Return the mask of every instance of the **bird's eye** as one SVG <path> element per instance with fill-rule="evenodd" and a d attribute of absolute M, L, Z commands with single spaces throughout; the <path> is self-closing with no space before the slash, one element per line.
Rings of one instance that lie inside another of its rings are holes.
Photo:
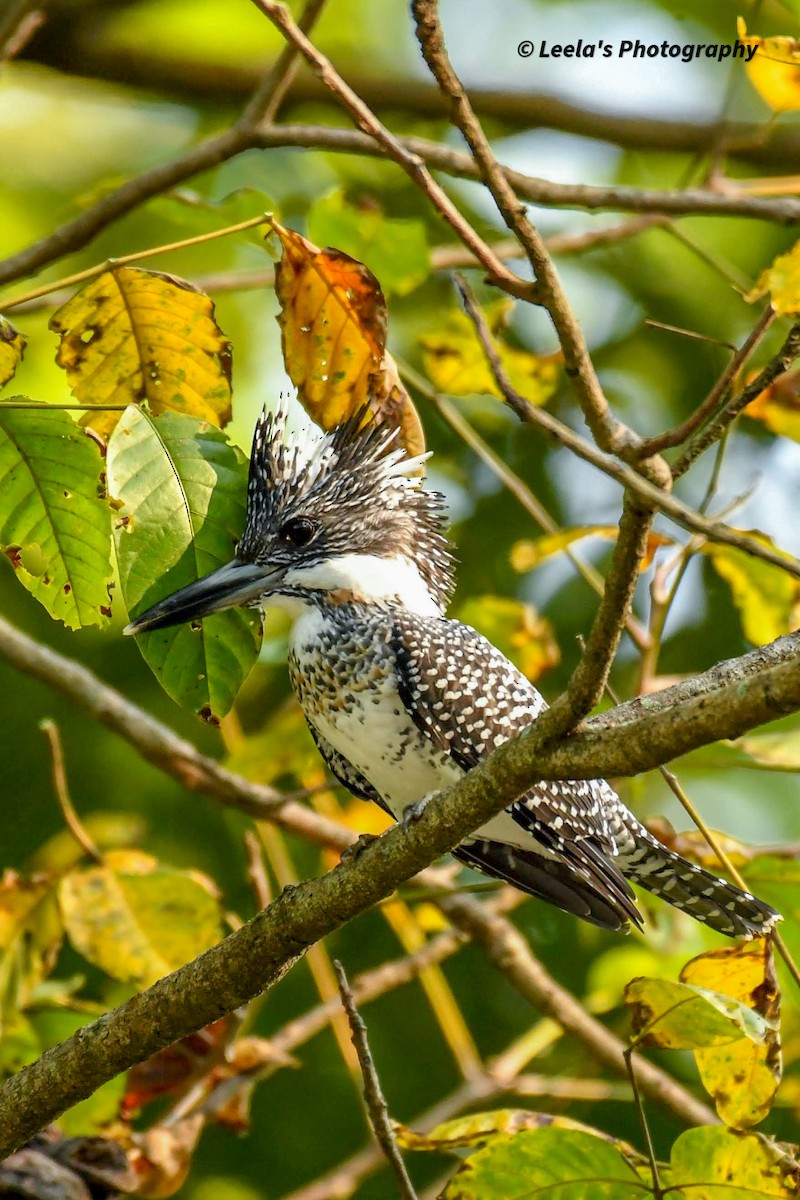
<path fill-rule="evenodd" d="M 316 531 L 317 525 L 306 517 L 296 517 L 288 520 L 280 527 L 278 535 L 281 542 L 298 547 L 306 545 L 311 539 Z"/>

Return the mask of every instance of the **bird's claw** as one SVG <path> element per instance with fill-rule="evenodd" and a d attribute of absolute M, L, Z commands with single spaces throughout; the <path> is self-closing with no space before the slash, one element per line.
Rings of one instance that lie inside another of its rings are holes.
<path fill-rule="evenodd" d="M 412 825 L 418 821 L 433 798 L 438 795 L 438 791 L 432 791 L 423 796 L 422 798 L 406 807 L 403 813 L 400 823 L 404 831 L 408 831 Z"/>
<path fill-rule="evenodd" d="M 376 840 L 376 835 L 366 832 L 359 835 L 356 841 L 342 851 L 340 857 L 340 862 L 351 861 L 355 861 L 363 852 L 370 843 Z"/>

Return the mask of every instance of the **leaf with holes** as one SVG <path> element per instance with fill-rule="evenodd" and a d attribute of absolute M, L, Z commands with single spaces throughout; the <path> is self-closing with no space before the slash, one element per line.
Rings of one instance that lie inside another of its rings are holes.
<path fill-rule="evenodd" d="M 0 314 L 0 389 L 13 378 L 17 368 L 23 357 L 26 343 L 26 338 L 4 317 Z"/>
<path fill-rule="evenodd" d="M 245 523 L 247 466 L 243 455 L 216 429 L 193 417 L 170 414 L 154 417 L 133 406 L 127 410 L 109 442 L 107 466 L 110 492 L 120 506 L 115 537 L 121 590 L 131 617 L 230 560 Z M 197 629 L 184 625 L 143 634 L 137 639 L 144 657 L 166 691 L 179 703 L 214 721 L 226 713 L 256 659 L 261 635 L 261 616 L 251 610 L 233 608 L 207 617 Z"/>
<path fill-rule="evenodd" d="M 502 397 L 486 359 L 486 355 L 470 319 L 462 311 L 452 310 L 439 328 L 423 335 L 420 339 L 426 372 L 438 390 L 456 396 L 463 396 L 479 393 Z M 509 345 L 504 336 L 514 302 L 503 299 L 485 306 L 483 310 L 485 319 L 495 339 L 500 360 L 513 387 L 533 405 L 543 405 L 557 388 L 559 356 L 542 356 Z"/>
<path fill-rule="evenodd" d="M 764 1119 L 769 1112 L 781 1078 L 781 1053 L 778 1033 L 780 1016 L 780 996 L 769 939 L 755 939 L 750 942 L 728 946 L 699 955 L 685 965 L 680 976 L 682 982 L 729 995 L 760 1015 L 765 1020 L 766 1030 L 763 1044 L 745 1038 L 717 1047 L 695 1049 L 695 1057 L 704 1086 L 714 1098 L 719 1115 L 725 1123 L 738 1129 L 748 1128 Z"/>
<path fill-rule="evenodd" d="M 150 856 L 137 851 L 109 851 L 102 864 L 68 873 L 59 883 L 59 905 L 67 934 L 76 951 L 117 980 L 146 987 L 215 944 L 221 935 L 221 913 L 213 885 L 200 873 L 167 867 Z"/>
<path fill-rule="evenodd" d="M 0 516 L 0 544 L 15 569 L 18 579 L 55 619 L 61 620 L 70 628 L 104 624 L 110 616 L 109 598 L 111 529 L 109 509 L 106 502 L 103 461 L 98 447 L 65 411 L 54 410 L 11 410 L 0 407 L 0 491 L 4 499 Z"/>
<path fill-rule="evenodd" d="M 99 406 L 147 402 L 153 413 L 174 411 L 199 417 L 219 427 L 231 420 L 231 347 L 214 318 L 214 307 L 208 296 L 177 277 L 132 267 L 115 267 L 92 280 L 52 316 L 49 327 L 62 336 L 56 360 L 65 370 L 73 393 L 79 403 Z M 119 412 L 86 413 L 82 421 L 107 439 L 119 419 Z"/>
<path fill-rule="evenodd" d="M 368 402 L 380 422 L 399 428 L 399 440 L 411 457 L 424 451 L 424 435 L 416 410 L 399 378 L 396 365 L 386 350 L 387 322 L 386 302 L 377 279 L 363 264 L 338 250 L 321 250 L 306 239 L 272 221 L 284 252 L 276 270 L 276 294 L 281 306 L 280 322 L 285 366 L 306 411 L 321 428 L 331 430 Z"/>

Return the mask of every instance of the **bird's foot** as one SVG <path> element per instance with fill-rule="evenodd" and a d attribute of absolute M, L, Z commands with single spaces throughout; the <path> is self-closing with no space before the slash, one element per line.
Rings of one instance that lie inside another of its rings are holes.
<path fill-rule="evenodd" d="M 356 841 L 342 851 L 340 857 L 340 862 L 351 861 L 355 861 L 363 852 L 368 845 L 376 840 L 376 835 L 366 832 L 359 835 Z"/>
<path fill-rule="evenodd" d="M 407 806 L 404 810 L 400 823 L 403 829 L 407 831 L 415 822 L 419 820 L 430 802 L 439 794 L 438 791 L 431 791 L 415 802 Z"/>

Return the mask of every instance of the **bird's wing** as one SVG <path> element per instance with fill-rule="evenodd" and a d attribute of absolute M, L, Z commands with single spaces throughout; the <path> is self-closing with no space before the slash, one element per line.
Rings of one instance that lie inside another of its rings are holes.
<path fill-rule="evenodd" d="M 332 774 L 354 795 L 361 799 L 374 802 L 391 816 L 393 815 L 378 793 L 364 776 L 343 756 L 335 749 L 313 725 L 310 721 L 307 721 L 310 732 L 321 755 Z"/>
<path fill-rule="evenodd" d="M 419 730 L 467 771 L 509 738 L 531 725 L 547 705 L 539 693 L 502 653 L 471 627 L 443 618 L 410 616 L 398 611 L 393 615 L 392 648 L 397 664 L 401 698 Z M 631 920 L 640 920 L 634 906 L 632 889 L 611 860 L 617 852 L 616 834 L 624 828 L 615 813 L 625 811 L 613 790 L 604 781 L 540 781 L 509 805 L 508 811 L 518 825 L 530 833 L 533 841 L 556 858 Z M 484 843 L 478 838 L 467 845 L 470 859 L 476 860 Z M 495 864 L 487 860 L 484 868 L 494 875 L 499 873 Z"/>

